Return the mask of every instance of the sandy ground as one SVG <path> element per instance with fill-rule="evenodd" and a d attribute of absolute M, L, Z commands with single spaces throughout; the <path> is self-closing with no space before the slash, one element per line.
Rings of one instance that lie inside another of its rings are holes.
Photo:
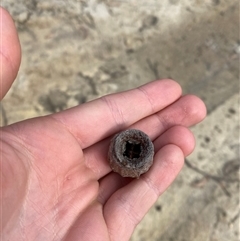
<path fill-rule="evenodd" d="M 15 20 L 19 33 L 23 55 L 21 68 L 12 89 L 1 103 L 1 124 L 5 125 L 21 120 L 62 110 L 85 102 L 103 95 L 136 87 L 151 80 L 169 77 L 175 79 L 182 85 L 184 92 L 198 95 L 205 101 L 208 111 L 208 116 L 204 122 L 192 128 L 196 136 L 197 144 L 195 152 L 189 157 L 183 170 L 174 183 L 156 203 L 136 229 L 130 241 L 160 240 L 165 241 L 239 241 L 239 104 L 239 55 L 240 51 L 239 28 L 239 1 L 207 0 L 138 0 L 121 1 L 95 0 L 84 1 L 74 0 L 61 1 L 57 0 L 48 1 L 22 0 L 3 0 L 1 5 L 9 10 Z"/>

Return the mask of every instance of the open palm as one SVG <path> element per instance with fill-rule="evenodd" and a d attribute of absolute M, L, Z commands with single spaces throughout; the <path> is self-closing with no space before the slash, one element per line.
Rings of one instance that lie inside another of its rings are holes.
<path fill-rule="evenodd" d="M 93 240 L 128 240 L 135 227 L 158 198 L 176 177 L 184 162 L 184 156 L 188 155 L 194 148 L 194 137 L 187 127 L 196 123 L 203 119 L 205 115 L 205 107 L 201 100 L 194 96 L 181 96 L 181 88 L 177 83 L 171 80 L 161 80 L 152 82 L 133 90 L 107 96 L 64 111 L 47 116 L 24 121 L 1 128 L 1 151 L 1 212 L 2 220 L 1 231 L 3 240 Z M 155 149 L 154 163 L 150 170 L 138 179 L 124 178 L 115 173 L 111 172 L 107 159 L 107 154 L 110 138 L 116 133 L 127 128 L 137 128 L 148 134 L 153 141 Z M 1 98 L 5 95 L 17 73 L 20 62 L 20 48 L 15 28 L 9 14 L 4 10 L 0 10 L 3 20 L 1 28 L 3 38 L 0 55 L 3 68 L 1 83 Z"/>

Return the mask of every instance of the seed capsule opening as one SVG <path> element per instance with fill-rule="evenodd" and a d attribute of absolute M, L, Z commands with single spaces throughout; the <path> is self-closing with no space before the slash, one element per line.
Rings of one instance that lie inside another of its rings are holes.
<path fill-rule="evenodd" d="M 139 143 L 133 143 L 130 141 L 126 141 L 125 146 L 125 152 L 122 154 L 130 159 L 135 159 L 140 157 L 141 151 L 141 144 Z"/>

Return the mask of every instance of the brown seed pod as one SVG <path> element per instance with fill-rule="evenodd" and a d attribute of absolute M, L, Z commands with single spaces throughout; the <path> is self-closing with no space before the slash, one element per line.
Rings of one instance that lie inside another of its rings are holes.
<path fill-rule="evenodd" d="M 110 144 L 108 155 L 110 166 L 114 172 L 118 172 L 121 176 L 126 177 L 139 178 L 140 175 L 148 171 L 152 164 L 153 164 L 154 148 L 153 144 L 149 137 L 143 132 L 139 130 L 133 129 L 129 129 L 118 134 L 113 137 Z"/>

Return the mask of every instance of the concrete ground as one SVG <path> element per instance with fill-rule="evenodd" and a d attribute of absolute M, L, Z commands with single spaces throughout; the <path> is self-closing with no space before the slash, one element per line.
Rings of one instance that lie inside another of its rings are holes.
<path fill-rule="evenodd" d="M 36 1 L 32 0 L 2 0 L 2 6 L 8 9 L 15 21 L 19 32 L 23 55 L 22 63 L 17 80 L 6 97 L 1 103 L 2 123 L 4 125 L 28 118 L 43 115 L 68 108 L 85 102 L 103 95 L 135 87 L 155 79 L 170 77 L 176 80 L 182 85 L 184 92 L 198 95 L 206 102 L 208 115 L 204 122 L 192 128 L 196 136 L 197 145 L 194 153 L 187 158 L 185 167 L 174 183 L 160 198 L 138 226 L 130 241 L 206 241 L 240 241 L 239 230 L 239 79 L 239 56 L 240 50 L 239 27 L 239 3 L 235 0 L 228 1 L 218 0 L 127 0 L 91 0 L 87 1 L 71 0 Z"/>

